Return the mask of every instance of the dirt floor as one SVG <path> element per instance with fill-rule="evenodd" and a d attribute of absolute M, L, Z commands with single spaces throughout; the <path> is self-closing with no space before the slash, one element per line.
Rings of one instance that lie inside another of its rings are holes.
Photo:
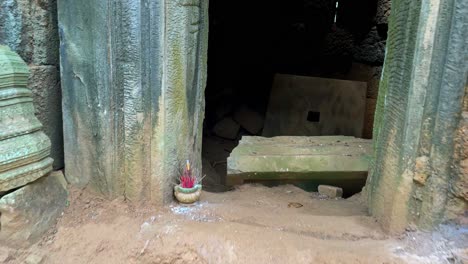
<path fill-rule="evenodd" d="M 103 263 L 250 263 L 463 263 L 463 247 L 468 247 L 468 229 L 445 225 L 440 231 L 430 234 L 410 231 L 398 237 L 388 237 L 379 228 L 378 223 L 366 214 L 366 208 L 361 204 L 359 196 L 344 200 L 329 200 L 314 193 L 309 193 L 290 185 L 271 188 L 255 185 L 245 185 L 232 191 L 221 193 L 203 193 L 202 199 L 197 205 L 187 206 L 176 204 L 161 208 L 132 206 L 122 199 L 107 201 L 86 191 L 72 190 L 70 204 L 55 228 L 41 241 L 28 250 L 0 249 L 0 255 L 6 263 Z"/>

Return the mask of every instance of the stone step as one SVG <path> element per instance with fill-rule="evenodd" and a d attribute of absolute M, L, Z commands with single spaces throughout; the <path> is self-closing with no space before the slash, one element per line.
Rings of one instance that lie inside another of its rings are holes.
<path fill-rule="evenodd" d="M 286 180 L 314 180 L 320 183 L 326 183 L 344 181 L 365 181 L 368 171 L 370 155 L 372 147 L 371 140 L 361 139 L 348 136 L 325 136 L 309 137 L 287 136 L 269 138 L 248 136 L 242 138 L 239 144 L 233 151 L 227 161 L 227 185 L 234 185 L 241 184 L 245 181 Z"/>

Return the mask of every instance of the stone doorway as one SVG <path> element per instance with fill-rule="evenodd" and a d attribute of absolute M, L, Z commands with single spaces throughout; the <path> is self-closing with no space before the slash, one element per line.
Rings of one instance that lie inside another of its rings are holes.
<path fill-rule="evenodd" d="M 267 1 L 254 1 L 247 9 L 242 6 L 233 6 L 219 0 L 210 0 L 209 12 L 208 79 L 205 93 L 206 105 L 202 151 L 205 186 L 214 191 L 225 190 L 232 183 L 225 177 L 229 167 L 227 160 L 242 137 L 257 136 L 270 137 L 285 136 L 321 136 L 340 135 L 371 139 L 373 118 L 385 53 L 387 22 L 390 6 L 388 1 L 369 0 L 351 4 L 346 1 L 287 1 L 283 0 Z M 359 192 L 365 183 L 365 178 L 348 186 L 349 191 L 345 191 L 347 196 Z M 298 184 L 309 190 L 316 190 L 317 184 L 307 184 L 308 181 L 299 180 Z M 280 183 L 295 182 L 293 177 L 292 181 L 261 181 L 268 185 Z M 370 142 L 357 144 L 370 146 Z M 347 145 L 345 141 L 339 144 Z"/>
<path fill-rule="evenodd" d="M 61 41 L 61 66 L 65 161 L 65 174 L 69 183 L 79 186 L 89 186 L 111 198 L 123 195 L 130 201 L 171 202 L 173 182 L 186 159 L 193 159 L 194 169 L 201 170 L 202 132 L 205 126 L 205 141 L 219 120 L 216 116 L 217 101 L 222 106 L 241 98 L 228 115 L 233 119 L 235 112 L 240 110 L 257 112 L 261 117 L 267 115 L 275 73 L 342 79 L 362 66 L 356 56 L 376 67 L 382 64 L 383 57 L 368 52 L 372 50 L 383 50 L 390 1 L 364 2 L 339 1 L 336 9 L 336 1 L 304 1 L 298 6 L 283 6 L 279 1 L 256 1 L 247 5 L 224 5 L 218 0 L 211 1 L 211 12 L 220 16 L 211 19 L 210 54 L 208 64 L 206 53 L 208 41 L 208 0 L 142 1 L 102 4 L 95 2 L 79 5 L 58 1 L 58 12 Z M 463 214 L 466 210 L 466 173 L 462 168 L 466 158 L 463 142 L 456 142 L 460 124 L 466 75 L 465 51 L 466 47 L 466 1 L 447 0 L 433 1 L 393 0 L 388 32 L 388 46 L 377 103 L 376 118 L 364 118 L 375 121 L 373 161 L 366 189 L 370 210 L 390 230 L 402 230 L 410 223 L 428 227 Z M 355 74 L 370 87 L 378 83 L 380 72 L 369 74 Z M 366 114 L 372 115 L 377 95 L 366 90 Z M 310 122 L 320 120 L 322 112 L 311 109 L 303 119 Z M 222 152 L 208 164 L 216 170 L 230 150 Z M 283 27 L 271 23 L 276 18 L 287 21 Z M 287 34 L 271 39 L 273 29 Z M 204 92 L 207 65 L 209 78 L 205 97 Z M 229 93 L 218 97 L 216 86 Z M 359 15 L 371 7 L 373 16 Z M 316 37 L 319 41 L 304 40 L 304 35 Z M 223 41 L 226 46 L 218 53 L 212 47 L 223 47 Z M 204 109 L 206 97 L 206 121 L 203 125 Z M 280 17 L 281 12 L 294 15 Z M 316 34 L 308 34 L 311 29 L 317 30 Z M 353 43 L 351 50 L 345 43 Z M 367 29 L 360 33 L 361 25 Z"/>

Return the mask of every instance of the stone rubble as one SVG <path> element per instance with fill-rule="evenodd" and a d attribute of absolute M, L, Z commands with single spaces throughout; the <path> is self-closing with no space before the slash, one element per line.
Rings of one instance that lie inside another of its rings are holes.
<path fill-rule="evenodd" d="M 252 110 L 245 106 L 241 106 L 234 114 L 233 118 L 236 122 L 240 124 L 242 128 L 243 128 L 253 135 L 256 135 L 260 133 L 263 127 L 264 123 L 264 119 L 259 113 Z"/>
<path fill-rule="evenodd" d="M 240 125 L 235 121 L 231 118 L 227 117 L 221 120 L 214 126 L 213 131 L 217 136 L 228 139 L 236 139 L 238 135 L 240 127 Z"/>
<path fill-rule="evenodd" d="M 342 198 L 343 194 L 343 190 L 342 188 L 328 185 L 319 185 L 318 188 L 319 194 L 328 196 L 330 198 Z"/>
<path fill-rule="evenodd" d="M 9 193 L 0 198 L 0 213 L 1 217 L 0 222 L 1 227 L 0 238 L 0 244 L 18 248 L 25 247 L 37 242 L 48 230 L 52 226 L 56 223 L 56 219 L 61 215 L 67 203 L 68 195 L 65 178 L 62 173 L 59 171 L 51 174 L 10 193 Z"/>

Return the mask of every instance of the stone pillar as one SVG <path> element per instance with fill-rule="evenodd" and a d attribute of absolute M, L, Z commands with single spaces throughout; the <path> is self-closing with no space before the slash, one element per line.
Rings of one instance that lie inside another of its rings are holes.
<path fill-rule="evenodd" d="M 63 168 L 63 140 L 62 125 L 61 96 L 59 72 L 59 43 L 57 23 L 57 19 L 56 0 L 42 0 L 38 1 L 24 0 L 1 0 L 0 6 L 0 44 L 8 46 L 14 51 L 18 53 L 24 61 L 28 64 L 30 73 L 28 87 L 32 90 L 35 107 L 35 113 L 38 118 L 44 127 L 44 131 L 51 140 L 52 144 L 51 151 L 51 155 L 54 160 L 54 168 L 57 169 Z"/>
<path fill-rule="evenodd" d="M 393 0 L 390 19 L 385 63 L 378 98 L 374 129 L 375 155 L 366 187 L 371 213 L 377 217 L 388 231 L 400 232 L 412 224 L 423 229 L 430 229 L 451 217 L 446 211 L 450 195 L 449 189 L 459 177 L 454 169 L 453 162 L 454 146 L 461 114 L 464 90 L 468 70 L 465 57 L 468 42 L 466 14 L 468 10 L 467 1 L 442 0 L 438 1 L 422 1 Z M 466 209 L 468 204 L 461 200 Z"/>
<path fill-rule="evenodd" d="M 172 186 L 185 159 L 191 159 L 195 169 L 201 172 L 200 156 L 204 99 L 207 33 L 207 0 L 142 0 L 102 1 L 86 0 L 77 4 L 72 0 L 58 0 L 59 27 L 61 42 L 61 76 L 62 80 L 66 178 L 72 184 L 92 187 L 110 198 L 121 195 L 132 201 L 164 202 L 172 199 Z"/>

